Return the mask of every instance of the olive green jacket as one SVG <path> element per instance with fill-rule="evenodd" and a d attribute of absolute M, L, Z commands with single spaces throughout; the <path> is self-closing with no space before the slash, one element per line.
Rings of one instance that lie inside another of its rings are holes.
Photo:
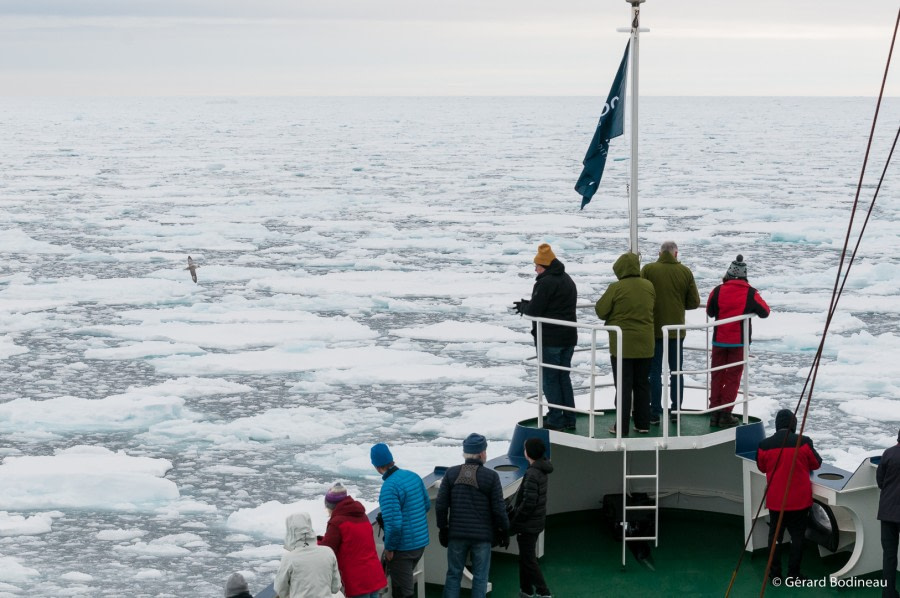
<path fill-rule="evenodd" d="M 693 310 L 700 306 L 700 299 L 693 275 L 690 269 L 682 264 L 669 252 L 662 252 L 658 261 L 645 265 L 641 271 L 641 276 L 653 284 L 656 294 L 656 300 L 654 308 L 654 334 L 656 339 L 662 339 L 662 325 L 679 325 L 685 323 L 685 310 Z M 669 331 L 669 338 L 675 338 L 679 336 L 677 331 Z M 680 337 L 684 337 L 685 332 L 680 330 Z"/>
<path fill-rule="evenodd" d="M 640 263 L 636 254 L 626 252 L 616 260 L 613 270 L 619 280 L 611 284 L 597 302 L 595 307 L 597 315 L 607 325 L 615 325 L 621 327 L 623 334 L 623 358 L 653 358 L 655 345 L 654 332 L 654 306 L 656 294 L 652 283 L 640 277 Z M 615 333 L 609 332 L 611 356 L 617 356 L 616 337 Z"/>

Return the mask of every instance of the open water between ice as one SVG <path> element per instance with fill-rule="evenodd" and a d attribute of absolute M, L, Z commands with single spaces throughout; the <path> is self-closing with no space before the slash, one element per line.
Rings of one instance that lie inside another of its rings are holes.
<path fill-rule="evenodd" d="M 472 430 L 489 436 L 489 456 L 503 453 L 515 422 L 536 412 L 520 399 L 533 392 L 528 325 L 507 308 L 531 292 L 533 250 L 548 241 L 576 281 L 582 301 L 594 301 L 614 278 L 610 265 L 627 247 L 627 137 L 614 140 L 602 188 L 583 212 L 573 188 L 601 103 L 587 98 L 324 98 L 293 99 L 0 100 L 0 372 L 0 596 L 219 596 L 230 572 L 244 571 L 255 592 L 270 582 L 280 558 L 284 516 L 307 509 L 324 531 L 323 493 L 338 479 L 369 507 L 375 504 L 381 480 L 368 463 L 368 447 L 379 440 L 390 443 L 399 464 L 422 473 L 460 461 L 460 440 Z M 753 413 L 768 420 L 778 407 L 794 407 L 819 340 L 875 102 L 864 98 L 648 98 L 642 101 L 640 234 L 645 263 L 663 240 L 675 239 L 705 298 L 738 252 L 745 256 L 751 281 L 774 309 L 771 318 L 754 324 Z M 897 169 L 889 174 L 831 332 L 807 430 L 826 459 L 848 470 L 895 441 L 900 414 L 898 297 Z M 880 132 L 870 173 L 880 172 L 890 131 Z M 883 109 L 883 122 L 896 123 L 900 105 L 893 99 Z M 200 265 L 197 285 L 185 269 L 188 254 Z"/>

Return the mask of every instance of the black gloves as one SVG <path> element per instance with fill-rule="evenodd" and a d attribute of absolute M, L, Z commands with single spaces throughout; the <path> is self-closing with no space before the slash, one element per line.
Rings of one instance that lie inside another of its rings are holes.
<path fill-rule="evenodd" d="M 502 548 L 507 549 L 510 543 L 508 534 L 507 530 L 499 529 L 494 530 L 494 540 L 492 543 L 493 546 L 498 546 Z"/>
<path fill-rule="evenodd" d="M 448 547 L 449 541 L 449 531 L 446 527 L 444 528 L 440 528 L 438 536 L 440 545 L 445 548 Z"/>
<path fill-rule="evenodd" d="M 514 308 L 516 312 L 520 315 L 524 315 L 527 308 L 530 302 L 529 300 L 522 299 L 522 300 L 514 302 L 513 303 Z"/>
<path fill-rule="evenodd" d="M 384 522 L 383 517 L 380 510 L 376 517 L 376 522 L 378 526 L 378 533 L 379 537 L 384 537 Z"/>

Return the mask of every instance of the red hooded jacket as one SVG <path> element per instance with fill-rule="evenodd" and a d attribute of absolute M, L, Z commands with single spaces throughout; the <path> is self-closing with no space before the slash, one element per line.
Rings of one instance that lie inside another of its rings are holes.
<path fill-rule="evenodd" d="M 373 529 L 362 504 L 348 497 L 336 505 L 327 524 L 326 532 L 319 544 L 329 546 L 335 553 L 346 596 L 355 596 L 373 593 L 387 586 L 387 580 L 375 547 Z"/>
<path fill-rule="evenodd" d="M 798 437 L 789 427 L 781 427 L 781 422 L 776 417 L 777 432 L 759 443 L 756 459 L 759 470 L 765 473 L 769 484 L 766 496 L 766 507 L 771 511 L 796 511 L 811 507 L 813 502 L 810 472 L 819 468 L 823 461 L 813 446 L 812 440 L 803 435 L 799 448 L 796 448 Z M 796 453 L 796 462 L 786 501 L 782 510 L 782 504 L 790 470 Z"/>

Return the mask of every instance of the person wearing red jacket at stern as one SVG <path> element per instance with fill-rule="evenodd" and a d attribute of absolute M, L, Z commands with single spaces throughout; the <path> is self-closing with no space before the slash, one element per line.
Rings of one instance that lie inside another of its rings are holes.
<path fill-rule="evenodd" d="M 775 417 L 776 433 L 760 442 L 756 455 L 757 467 L 766 475 L 768 486 L 766 497 L 766 506 L 769 511 L 769 522 L 768 545 L 770 552 L 775 538 L 775 532 L 780 512 L 784 511 L 778 542 L 781 549 L 785 527 L 790 534 L 791 542 L 788 569 L 788 577 L 801 578 L 800 567 L 802 558 L 804 537 L 813 500 L 810 472 L 819 469 L 823 461 L 813 446 L 812 440 L 806 436 L 800 437 L 799 449 L 796 431 L 796 418 L 790 409 L 781 409 Z M 780 549 L 776 551 L 768 577 L 779 584 L 782 576 Z"/>
<path fill-rule="evenodd" d="M 387 587 L 387 580 L 375 546 L 373 530 L 363 505 L 349 496 L 343 485 L 338 482 L 328 492 L 325 497 L 325 504 L 330 513 L 325 534 L 318 544 L 330 547 L 337 557 L 338 568 L 344 585 L 344 594 L 349 598 L 378 598 L 381 589 Z"/>

